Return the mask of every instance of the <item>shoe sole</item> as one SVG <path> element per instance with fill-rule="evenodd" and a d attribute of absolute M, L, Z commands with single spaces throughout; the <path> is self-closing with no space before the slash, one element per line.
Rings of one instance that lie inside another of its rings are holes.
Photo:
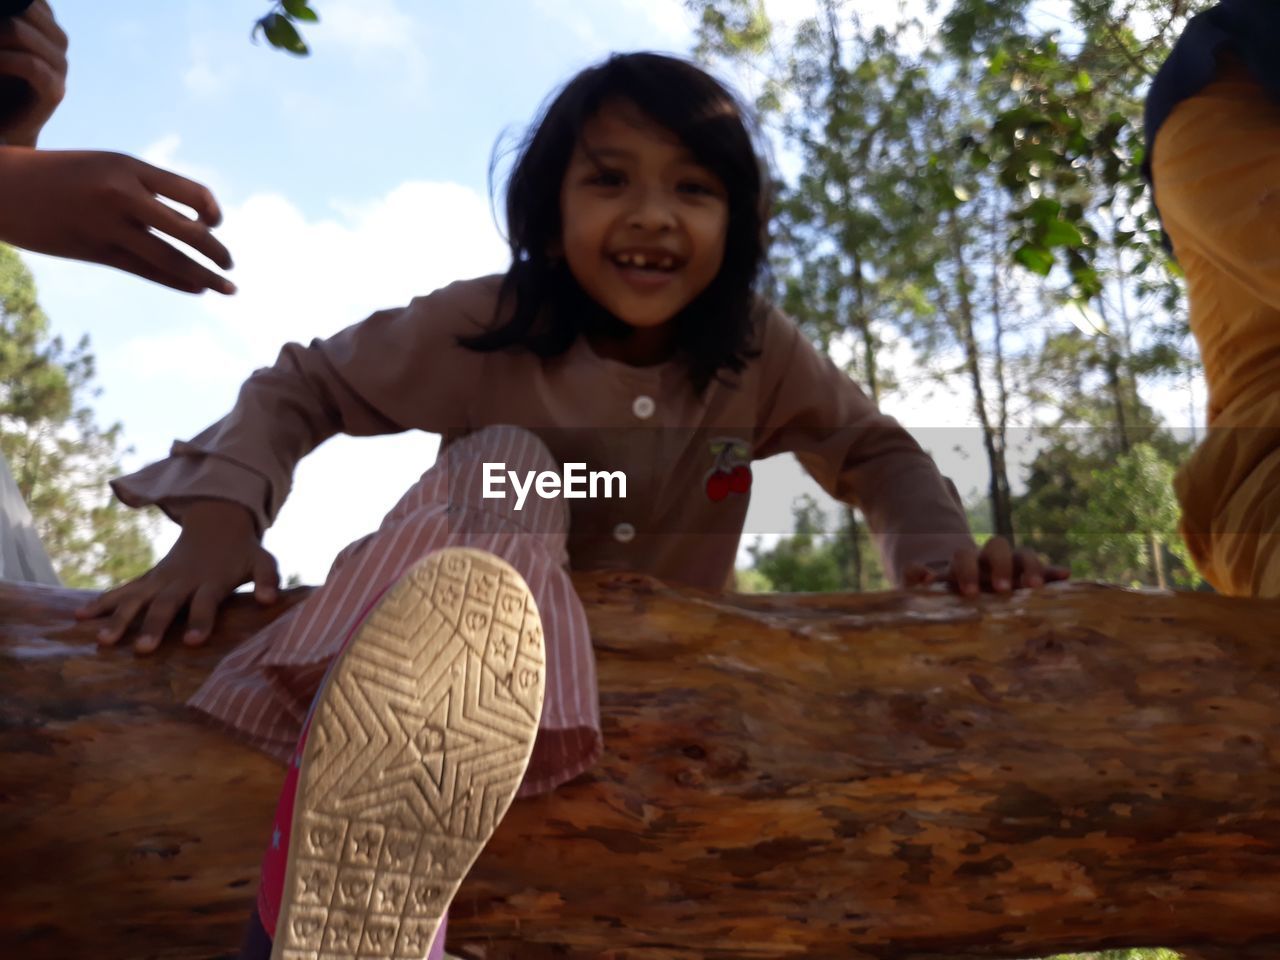
<path fill-rule="evenodd" d="M 406 573 L 372 608 L 331 670 L 315 708 L 302 759 L 281 910 L 271 960 L 371 960 L 375 958 L 425 958 L 452 897 L 512 801 L 529 761 L 541 714 L 545 680 L 545 653 L 538 610 L 527 586 L 516 569 L 488 552 L 452 547 L 426 557 Z"/>

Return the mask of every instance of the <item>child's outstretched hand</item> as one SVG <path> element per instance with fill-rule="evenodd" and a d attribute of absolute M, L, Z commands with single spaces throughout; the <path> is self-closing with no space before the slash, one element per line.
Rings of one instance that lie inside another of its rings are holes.
<path fill-rule="evenodd" d="M 200 184 L 126 155 L 94 151 L 49 151 L 0 146 L 0 240 L 35 252 L 105 264 L 184 292 L 201 294 L 208 288 L 227 295 L 236 292 L 233 284 L 163 240 L 161 233 L 190 246 L 226 271 L 233 265 L 229 252 L 209 231 L 221 221 L 221 212 L 211 192 Z M 196 211 L 194 219 L 161 201 L 164 196 Z"/>
<path fill-rule="evenodd" d="M 245 508 L 229 502 L 212 500 L 195 503 L 183 513 L 183 531 L 168 555 L 147 573 L 133 581 L 104 594 L 76 612 L 77 620 L 107 618 L 97 636 L 101 646 L 114 646 L 141 616 L 141 627 L 133 646 L 140 654 L 154 651 L 170 625 L 184 608 L 190 610 L 183 642 L 194 647 L 205 642 L 212 630 L 219 605 L 240 585 L 252 580 L 257 601 L 268 605 L 278 599 L 279 577 L 276 561 L 260 544 L 251 515 Z"/>
<path fill-rule="evenodd" d="M 1003 537 L 991 537 L 981 549 L 970 548 L 957 551 L 950 562 L 929 565 L 913 563 L 903 574 L 903 586 L 909 588 L 945 583 L 964 596 L 975 596 L 981 591 L 1007 593 L 1014 589 L 1040 587 L 1047 583 L 1068 579 L 1070 574 L 1066 567 L 1044 564 L 1036 552 L 1025 548 L 1014 550 Z"/>

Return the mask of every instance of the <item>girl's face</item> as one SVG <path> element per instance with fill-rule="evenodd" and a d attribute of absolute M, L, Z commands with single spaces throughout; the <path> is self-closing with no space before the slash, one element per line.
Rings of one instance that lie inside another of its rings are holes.
<path fill-rule="evenodd" d="M 728 197 L 722 182 L 695 159 L 678 138 L 627 102 L 608 103 L 586 123 L 565 174 L 561 192 L 562 252 L 574 277 L 585 292 L 623 322 L 638 329 L 665 325 L 708 287 L 718 273 L 723 259 L 728 220 Z"/>

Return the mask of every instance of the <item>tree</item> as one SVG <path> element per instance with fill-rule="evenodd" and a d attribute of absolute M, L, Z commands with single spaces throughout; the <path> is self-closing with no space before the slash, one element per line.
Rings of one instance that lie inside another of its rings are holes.
<path fill-rule="evenodd" d="M 964 141 L 956 132 L 967 130 L 1002 97 L 1002 92 L 973 71 L 971 63 L 942 61 L 935 50 L 925 57 L 929 78 L 902 162 L 908 183 L 904 190 L 925 226 L 897 266 L 920 288 L 920 306 L 900 320 L 927 363 L 945 379 L 959 375 L 968 389 L 988 468 L 988 494 L 993 532 L 1013 542 L 1015 538 L 1007 451 L 1011 390 L 1008 375 L 1010 323 L 1020 315 L 1022 293 L 1013 282 L 1004 248 L 997 242 L 1009 213 L 988 169 L 974 163 L 959 146 Z"/>
<path fill-rule="evenodd" d="M 934 592 L 857 597 L 717 597 L 614 572 L 574 574 L 595 642 L 605 753 L 593 769 L 552 795 L 516 802 L 460 890 L 450 940 L 466 956 L 473 945 L 489 958 L 707 957 L 1026 957 L 1135 943 L 1218 944 L 1214 958 L 1272 960 L 1280 940 L 1280 847 L 1274 834 L 1280 787 L 1269 759 L 1280 746 L 1280 659 L 1275 656 L 1274 604 L 1247 599 L 1150 596 L 1085 585 L 975 601 Z M 267 607 L 242 594 L 229 599 L 211 643 L 191 650 L 168 644 L 154 657 L 65 655 L 95 649 L 91 625 L 71 623 L 67 594 L 0 584 L 0 689 L 5 690 L 6 840 L 0 863 L 23 880 L 0 891 L 0 944 L 22 959 L 219 956 L 241 931 L 279 791 L 279 764 L 192 717 L 183 702 L 224 652 L 294 606 L 305 590 Z M 1101 960 L 1173 960 L 1168 953 L 1107 950 Z"/>
<path fill-rule="evenodd" d="M 1026 493 L 1015 501 L 1015 516 L 1028 544 L 1090 578 L 1135 585 L 1196 587 L 1201 583 L 1177 531 L 1178 506 L 1172 486 L 1173 473 L 1188 451 L 1187 445 L 1164 428 L 1155 412 L 1140 399 L 1134 377 L 1117 377 L 1115 347 L 1107 336 L 1074 330 L 1047 336 L 1032 369 L 1027 372 L 1030 401 L 1038 408 L 1055 412 L 1039 433 L 1044 444 L 1031 463 L 1026 479 Z"/>
<path fill-rule="evenodd" d="M 883 344 L 878 317 L 894 312 L 902 291 L 887 263 L 893 261 L 893 252 L 912 242 L 911 231 L 895 187 L 900 178 L 889 160 L 900 143 L 922 79 L 919 70 L 901 55 L 902 36 L 911 25 L 900 25 L 897 30 L 865 30 L 856 15 L 847 16 L 844 2 L 821 0 L 819 15 L 800 25 L 781 83 L 797 103 L 782 122 L 783 135 L 798 150 L 804 166 L 795 184 L 781 190 L 775 263 L 781 304 L 827 352 L 838 339 L 852 346 L 851 373 L 860 380 L 875 405 L 897 384 L 877 360 Z M 866 590 L 866 533 L 857 511 L 846 506 L 840 519 L 846 582 L 849 589 Z"/>
<path fill-rule="evenodd" d="M 1171 275 L 1154 209 L 1148 203 L 1142 169 L 1145 155 L 1141 108 L 1147 87 L 1190 17 L 1213 4 L 1206 0 L 1070 0 L 1068 17 L 1054 16 L 1035 0 L 954 0 L 944 20 L 943 39 L 950 56 L 987 63 L 988 72 L 1009 90 L 1013 98 L 987 116 L 981 130 L 966 143 L 983 162 L 992 164 L 1018 207 L 1009 227 L 1018 262 L 1039 275 L 1048 276 L 1056 264 L 1065 261 L 1072 298 L 1088 301 L 1100 293 L 1098 225 L 1090 213 L 1119 204 L 1125 212 L 1109 238 L 1134 254 L 1131 266 L 1136 277 L 1158 268 L 1154 282 L 1175 300 L 1179 288 Z"/>
<path fill-rule="evenodd" d="M 1086 542 L 1087 548 L 1097 552 L 1097 563 L 1120 567 L 1130 572 L 1127 581 L 1117 576 L 1112 580 L 1136 586 L 1149 581 L 1152 574 L 1159 587 L 1171 586 L 1166 553 L 1171 552 L 1181 564 L 1178 586 L 1189 586 L 1199 581 L 1190 556 L 1178 532 L 1179 508 L 1172 491 L 1175 469 L 1152 443 L 1140 443 L 1133 446 L 1112 463 L 1094 471 L 1091 480 L 1094 493 L 1084 528 L 1072 532 L 1072 539 Z M 1090 537 L 1099 537 L 1099 543 L 1087 543 Z M 1144 567 L 1148 568 L 1147 578 L 1140 575 Z"/>
<path fill-rule="evenodd" d="M 86 336 L 73 348 L 67 348 L 60 337 L 51 336 L 48 320 L 38 305 L 34 280 L 14 250 L 0 244 L 0 451 L 8 461 L 18 486 L 33 515 L 38 533 L 65 584 L 72 587 L 101 588 L 142 574 L 153 564 L 149 515 L 126 508 L 111 497 L 106 481 L 120 471 L 122 426 L 99 427 L 86 401 L 94 395 L 95 362 Z"/>
<path fill-rule="evenodd" d="M 770 51 L 776 62 L 765 105 L 781 111 L 780 132 L 803 163 L 795 182 L 784 187 L 779 205 L 779 253 L 775 260 L 782 305 L 827 350 L 837 339 L 853 346 L 853 370 L 877 404 L 894 384 L 879 356 L 884 344 L 883 329 L 892 323 L 908 335 L 925 356 L 935 358 L 931 373 L 942 381 L 964 376 L 990 471 L 989 499 L 995 532 L 1014 539 L 1006 449 L 1009 396 L 1005 359 L 1007 324 L 1017 305 L 1010 302 L 1007 263 L 994 239 L 1003 233 L 1006 204 L 994 189 L 981 190 L 966 210 L 959 209 L 970 197 L 965 185 L 981 179 L 954 134 L 1000 94 L 996 83 L 968 82 L 974 72 L 967 64 L 943 63 L 920 23 L 906 19 L 891 27 L 866 28 L 857 12 L 844 0 L 820 0 L 816 16 L 801 22 L 785 57 L 773 46 L 767 23 L 749 0 L 696 0 L 701 22 L 699 53 L 742 61 Z M 851 512 L 844 521 L 859 544 L 861 528 Z M 862 553 L 850 554 L 856 575 Z M 910 53 L 924 40 L 924 54 Z"/>
<path fill-rule="evenodd" d="M 827 517 L 815 501 L 807 495 L 798 498 L 794 506 L 794 532 L 767 549 L 758 543 L 747 548 L 752 557 L 752 566 L 738 586 L 745 592 L 801 592 L 866 591 L 887 589 L 889 584 L 875 551 L 864 551 L 851 530 L 847 511 L 839 511 L 840 522 L 835 534 L 827 534 Z M 850 556 L 856 550 L 860 555 L 860 565 L 855 572 Z"/>

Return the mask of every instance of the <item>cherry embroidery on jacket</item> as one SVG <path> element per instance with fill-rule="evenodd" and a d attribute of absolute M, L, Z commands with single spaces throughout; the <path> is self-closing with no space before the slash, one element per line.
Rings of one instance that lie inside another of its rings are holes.
<path fill-rule="evenodd" d="M 729 438 L 713 438 L 708 445 L 715 462 L 705 479 L 705 490 L 709 501 L 720 502 L 727 498 L 730 493 L 745 494 L 751 489 L 752 475 L 749 462 L 749 446 L 744 440 Z"/>

